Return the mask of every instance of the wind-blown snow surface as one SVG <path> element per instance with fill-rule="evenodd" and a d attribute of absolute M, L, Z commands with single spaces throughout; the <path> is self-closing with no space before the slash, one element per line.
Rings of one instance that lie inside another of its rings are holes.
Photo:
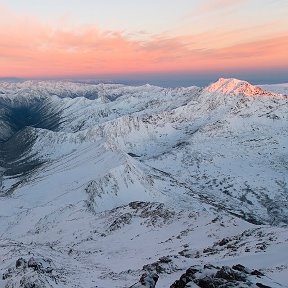
<path fill-rule="evenodd" d="M 218 265 L 242 264 L 253 269 L 258 269 L 271 278 L 268 285 L 285 285 L 288 281 L 288 230 L 288 188 L 287 184 L 288 154 L 288 97 L 283 93 L 271 92 L 236 79 L 221 79 L 205 88 L 196 87 L 169 89 L 147 85 L 138 87 L 106 84 L 93 85 L 64 82 L 31 81 L 18 83 L 0 82 L 0 186 L 0 269 L 6 276 L 0 282 L 0 287 L 26 287 L 31 281 L 41 287 L 128 287 L 137 281 L 145 269 L 156 270 L 160 277 L 156 287 L 169 287 L 190 265 L 210 263 Z M 28 261 L 32 256 L 49 270 L 14 269 L 16 260 L 21 257 Z M 168 255 L 168 263 L 160 259 Z"/>

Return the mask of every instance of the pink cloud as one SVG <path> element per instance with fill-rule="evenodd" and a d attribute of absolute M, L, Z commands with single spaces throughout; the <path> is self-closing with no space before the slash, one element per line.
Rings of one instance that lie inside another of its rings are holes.
<path fill-rule="evenodd" d="M 32 18 L 21 18 L 5 10 L 5 17 L 0 18 L 0 25 L 6 29 L 0 29 L 0 76 L 52 76 L 87 75 L 113 73 L 146 72 L 192 70 L 196 71 L 213 69 L 228 68 L 280 66 L 288 65 L 287 53 L 288 49 L 288 35 L 281 35 L 260 40 L 251 41 L 235 44 L 233 32 L 213 31 L 200 34 L 183 35 L 171 37 L 166 35 L 146 36 L 144 40 L 137 40 L 127 37 L 122 31 L 103 31 L 93 26 L 83 26 L 76 29 L 64 29 L 47 24 Z M 224 48 L 213 44 L 228 38 L 231 44 L 225 43 Z M 240 42 L 238 38 L 241 33 L 237 33 L 237 41 Z"/>

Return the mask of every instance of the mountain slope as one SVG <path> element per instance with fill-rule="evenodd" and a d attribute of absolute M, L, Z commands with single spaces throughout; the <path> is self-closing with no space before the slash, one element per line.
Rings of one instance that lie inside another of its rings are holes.
<path fill-rule="evenodd" d="M 135 283 L 143 271 L 157 272 L 160 276 L 156 287 L 169 287 L 189 267 L 197 264 L 232 265 L 240 263 L 252 269 L 258 269 L 285 287 L 288 264 L 283 252 L 287 250 L 288 192 L 287 188 L 288 150 L 287 144 L 288 128 L 288 96 L 267 91 L 240 80 L 222 78 L 205 88 L 194 87 L 169 89 L 147 85 L 138 87 L 104 84 L 93 85 L 64 82 L 28 81 L 20 83 L 0 82 L 0 123 L 1 127 L 0 158 L 0 253 L 3 257 L 0 268 L 6 276 L 0 282 L 0 287 L 21 287 L 35 283 L 40 287 L 126 287 Z M 19 262 L 19 269 L 14 268 L 17 259 L 22 258 Z M 35 258 L 28 266 L 31 255 Z"/>

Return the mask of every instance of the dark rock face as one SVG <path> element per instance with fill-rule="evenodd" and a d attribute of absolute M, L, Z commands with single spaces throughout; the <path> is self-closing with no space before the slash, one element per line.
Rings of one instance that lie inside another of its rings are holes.
<path fill-rule="evenodd" d="M 29 267 L 35 270 L 39 270 L 41 267 L 42 266 L 41 263 L 37 262 L 32 256 L 28 261 L 28 267 Z"/>
<path fill-rule="evenodd" d="M 18 260 L 17 258 L 16 264 L 16 268 L 22 268 L 22 269 L 26 267 L 27 267 L 27 261 L 23 258 L 19 258 Z"/>
<path fill-rule="evenodd" d="M 122 215 L 121 215 L 116 219 L 114 221 L 110 226 L 110 231 L 114 231 L 120 228 L 125 225 L 130 224 L 132 219 L 132 215 L 130 213 L 126 213 Z"/>
<path fill-rule="evenodd" d="M 33 280 L 29 277 L 24 276 L 20 281 L 20 287 L 27 288 L 42 288 L 49 287 L 44 283 L 46 282 L 39 280 L 41 279 L 33 279 Z"/>
<path fill-rule="evenodd" d="M 155 272 L 159 274 L 165 273 L 169 274 L 176 271 L 177 269 L 178 268 L 174 266 L 172 261 L 170 257 L 168 256 L 164 256 L 160 258 L 159 259 L 159 260 L 150 264 L 147 264 L 143 266 L 143 270 L 150 272 L 148 273 Z"/>
<path fill-rule="evenodd" d="M 144 202 L 140 201 L 135 201 L 130 203 L 129 202 L 129 207 L 134 210 L 133 213 L 144 219 L 147 219 L 146 224 L 149 225 L 155 226 L 159 225 L 159 222 L 167 223 L 168 222 L 175 216 L 175 211 L 170 210 L 166 209 L 163 203 Z"/>
<path fill-rule="evenodd" d="M 153 273 L 149 274 L 143 274 L 140 279 L 140 282 L 141 284 L 150 288 L 154 288 L 155 287 L 159 277 L 157 274 Z"/>
<path fill-rule="evenodd" d="M 244 266 L 240 264 L 235 264 L 237 265 L 232 266 L 232 269 L 242 272 L 249 274 L 250 273 L 253 275 L 250 270 L 251 269 L 249 269 Z"/>
<path fill-rule="evenodd" d="M 262 288 L 273 288 L 271 287 L 260 283 L 256 283 L 256 286 Z"/>
<path fill-rule="evenodd" d="M 129 287 L 138 288 L 155 288 L 159 277 L 156 273 L 144 273 L 141 277 L 138 283 L 135 284 Z"/>
<path fill-rule="evenodd" d="M 185 287 L 187 283 L 193 283 L 193 280 L 197 278 L 196 277 L 195 274 L 199 271 L 198 268 L 198 266 L 193 266 L 186 270 L 186 271 L 180 278 L 180 279 L 175 281 L 170 287 L 171 288 L 183 288 Z"/>
<path fill-rule="evenodd" d="M 24 258 L 20 258 L 16 260 L 15 268 L 10 268 L 2 275 L 2 279 L 7 281 L 5 288 L 13 288 L 17 287 L 30 288 L 38 288 L 53 287 L 48 283 L 51 281 L 55 283 L 59 277 L 54 273 L 54 270 L 51 265 L 52 264 L 50 259 L 39 258 L 36 259 L 32 257 L 28 261 Z"/>
<path fill-rule="evenodd" d="M 265 283 L 264 275 L 260 272 L 256 274 L 255 271 L 257 270 L 252 271 L 241 264 L 238 264 L 232 267 L 226 266 L 219 267 L 211 265 L 204 265 L 204 267 L 197 266 L 193 266 L 188 269 L 183 275 L 170 286 L 170 288 L 186 288 L 191 287 L 210 288 L 214 288 L 218 287 L 225 288 L 242 287 L 240 288 L 251 287 L 257 287 L 270 288 Z M 255 282 L 255 275 L 257 276 L 256 283 Z"/>
<path fill-rule="evenodd" d="M 244 281 L 246 280 L 246 276 L 242 272 L 236 271 L 227 266 L 223 266 L 216 272 L 215 277 L 216 278 L 224 279 L 228 281 L 235 281 L 233 280 L 240 281 Z"/>

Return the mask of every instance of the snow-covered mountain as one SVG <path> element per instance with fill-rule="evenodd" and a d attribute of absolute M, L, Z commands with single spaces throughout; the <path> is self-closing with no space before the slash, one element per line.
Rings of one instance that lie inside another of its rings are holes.
<path fill-rule="evenodd" d="M 147 85 L 136 87 L 114 84 L 86 84 L 52 81 L 0 82 L 0 269 L 3 275 L 0 287 L 131 287 L 154 287 L 170 287 L 174 282 L 181 287 L 202 287 L 202 275 L 209 276 L 218 285 L 220 274 L 224 287 L 244 287 L 241 278 L 248 287 L 287 287 L 288 209 L 287 171 L 288 167 L 288 98 L 286 90 L 267 85 L 258 88 L 242 80 L 222 78 L 205 88 L 193 87 L 172 89 Z M 176 281 L 189 267 L 193 267 L 187 273 L 192 280 L 184 285 Z"/>

